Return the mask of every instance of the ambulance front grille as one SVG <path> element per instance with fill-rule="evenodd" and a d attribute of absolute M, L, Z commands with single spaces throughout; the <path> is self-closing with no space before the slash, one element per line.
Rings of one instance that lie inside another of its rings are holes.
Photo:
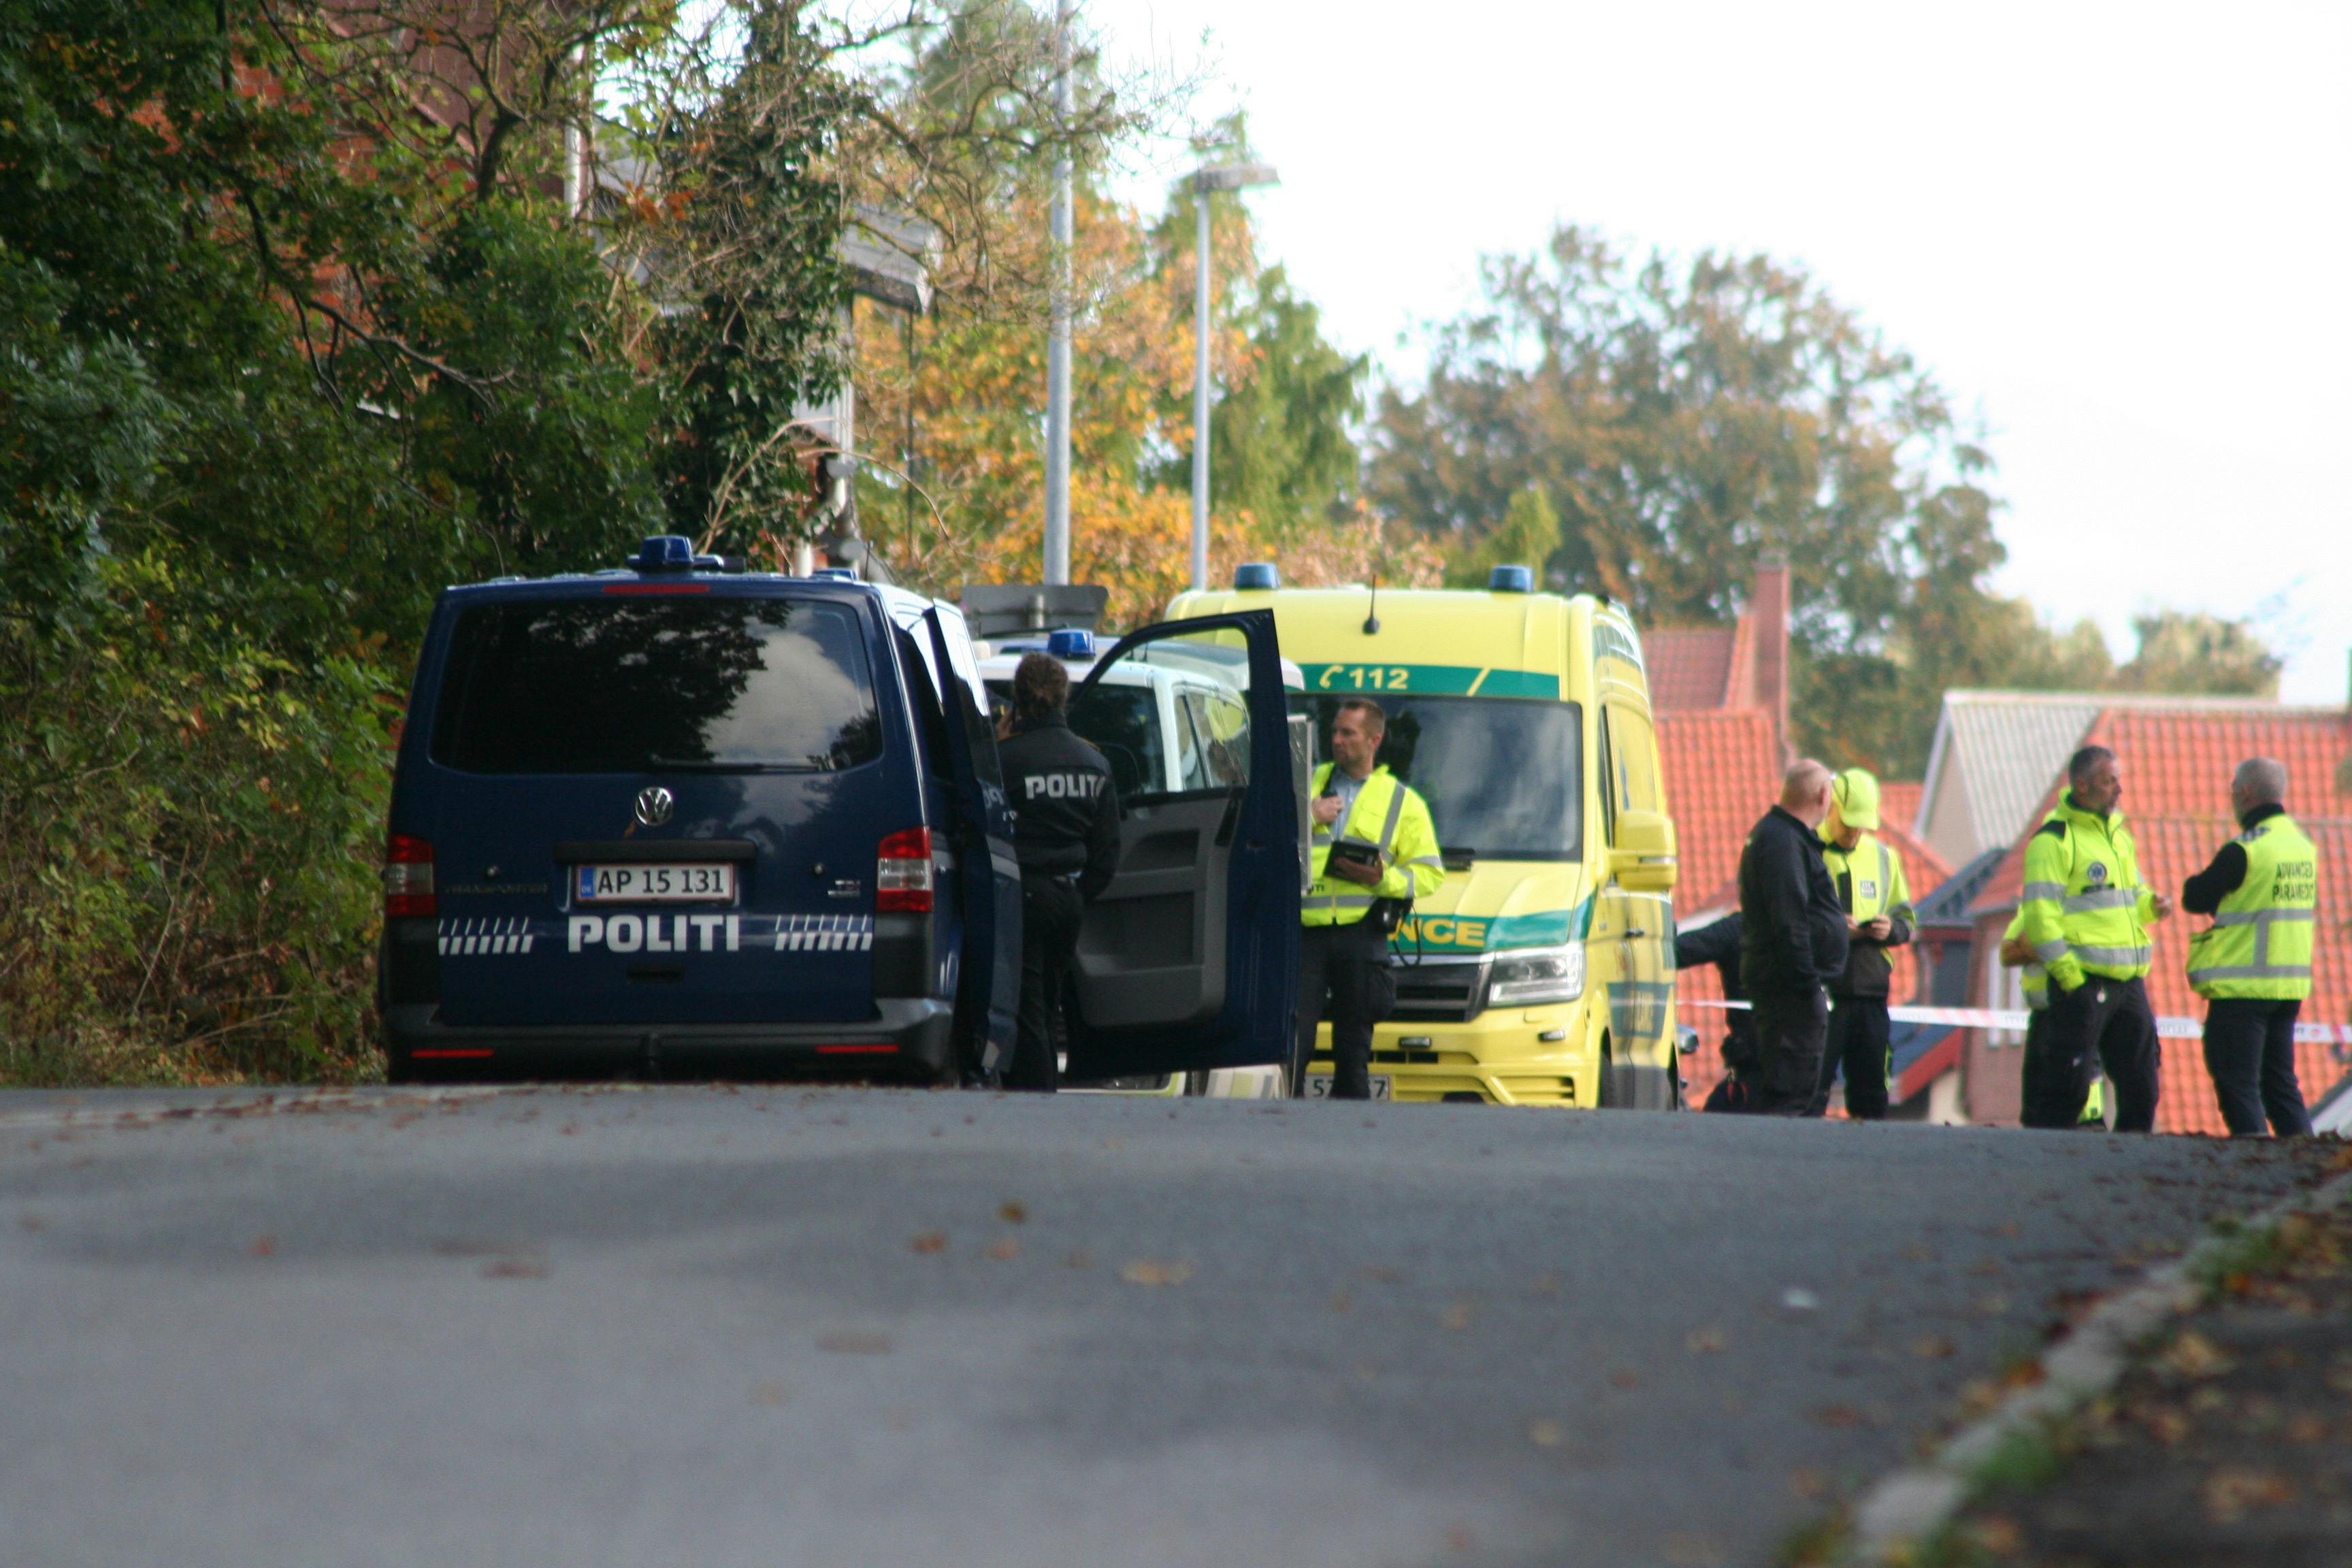
<path fill-rule="evenodd" d="M 1391 969 L 1397 984 L 1397 1001 L 1390 1019 L 1400 1022 L 1468 1022 L 1480 1012 L 1486 980 L 1486 965 L 1482 963 L 1392 963 Z"/>

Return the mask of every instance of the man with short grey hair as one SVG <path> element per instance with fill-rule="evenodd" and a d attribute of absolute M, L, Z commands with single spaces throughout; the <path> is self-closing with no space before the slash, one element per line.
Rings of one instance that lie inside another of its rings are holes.
<path fill-rule="evenodd" d="M 1816 830 L 1830 810 L 1833 775 L 1818 761 L 1801 758 L 1786 773 L 1780 801 L 1751 829 L 1738 872 L 1741 909 L 1740 969 L 1751 1003 L 1759 1060 L 1753 1109 L 1768 1114 L 1803 1116 L 1813 1096 L 1827 1037 L 1827 982 L 1843 973 L 1848 951 L 1845 912 L 1824 862 L 1823 847 Z"/>
<path fill-rule="evenodd" d="M 2208 867 L 2185 883 L 2180 906 L 2191 913 L 2212 915 L 2213 924 L 2191 938 L 2188 973 L 2193 987 L 2209 1001 L 2203 1053 L 2225 1122 L 2234 1137 L 2308 1135 L 2312 1129 L 2296 1073 L 2294 1036 L 2302 1001 L 2310 992 L 2316 923 L 2316 848 L 2285 811 L 2286 768 L 2273 758 L 2252 758 L 2238 765 L 2231 789 L 2231 809 L 2242 831 L 2222 846 Z"/>

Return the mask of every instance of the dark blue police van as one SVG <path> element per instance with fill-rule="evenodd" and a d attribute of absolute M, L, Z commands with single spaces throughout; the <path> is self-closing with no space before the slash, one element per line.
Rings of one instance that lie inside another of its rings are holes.
<path fill-rule="evenodd" d="M 1012 826 L 973 647 L 956 606 L 833 572 L 801 577 L 733 572 L 666 536 L 615 571 L 450 588 L 439 598 L 423 647 L 398 758 L 389 823 L 379 1002 L 393 1079 L 851 1074 L 925 1082 L 987 1082 L 1011 1051 L 1018 987 L 1021 899 Z M 1300 858 L 1279 655 L 1268 611 L 1151 626 L 1119 641 L 1094 672 L 1211 649 L 1247 702 L 1246 778 L 1123 801 L 1121 869 L 1082 931 L 1068 1045 L 1074 1077 L 1190 1071 L 1286 1060 L 1295 1001 Z"/>

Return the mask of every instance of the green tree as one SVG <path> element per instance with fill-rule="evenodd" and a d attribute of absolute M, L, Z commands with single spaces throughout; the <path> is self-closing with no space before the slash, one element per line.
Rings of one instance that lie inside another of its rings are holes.
<path fill-rule="evenodd" d="M 2134 658 L 2116 672 L 2115 685 L 2126 691 L 2200 695 L 2242 695 L 2276 698 L 2283 662 L 2260 638 L 2250 621 L 2227 619 L 2209 615 L 2168 610 L 2134 618 L 2138 647 Z"/>
<path fill-rule="evenodd" d="M 1247 280 L 1231 309 L 1232 323 L 1246 334 L 1246 350 L 1212 409 L 1210 434 L 1214 502 L 1221 510 L 1247 510 L 1278 538 L 1328 525 L 1346 515 L 1358 489 L 1361 457 L 1354 433 L 1363 413 L 1368 357 L 1345 355 L 1322 336 L 1318 308 L 1297 295 L 1278 265 Z M 1189 485 L 1189 453 L 1182 479 Z"/>
<path fill-rule="evenodd" d="M 1775 551 L 1791 562 L 1795 725 L 1800 744 L 1829 759 L 1904 777 L 1920 767 L 1943 689 L 2081 672 L 2087 649 L 2043 629 L 2025 606 L 1991 594 L 1987 578 L 2002 563 L 1990 453 L 1961 429 L 1934 379 L 1799 270 L 1759 257 L 1634 258 L 1573 226 L 1560 228 L 1538 256 L 1487 258 L 1483 306 L 1435 331 L 1426 385 L 1382 395 L 1368 485 L 1375 503 L 1445 542 L 1463 581 L 1507 552 L 1528 560 L 1554 587 L 1608 593 L 1649 624 L 1724 624 L 1742 610 L 1759 555 Z M 1528 540 L 1532 496 L 1547 500 L 1559 523 L 1548 539 Z"/>
<path fill-rule="evenodd" d="M 447 581 L 604 561 L 654 510 L 649 377 L 621 342 L 612 278 L 554 192 L 562 121 L 584 101 L 589 55 L 649 9 L 620 0 L 473 13 L 449 49 L 418 52 L 391 8 L 238 0 L 0 0 L 0 1081 L 363 1075 L 373 1069 L 367 1005 L 389 743 L 425 612 Z M 466 56 L 498 66 L 468 78 Z"/>

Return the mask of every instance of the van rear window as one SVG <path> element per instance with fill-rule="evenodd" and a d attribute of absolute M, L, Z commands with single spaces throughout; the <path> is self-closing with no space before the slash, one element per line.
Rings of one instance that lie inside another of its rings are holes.
<path fill-rule="evenodd" d="M 469 607 L 458 618 L 440 695 L 431 749 L 436 763 L 482 773 L 590 773 L 688 771 L 835 771 L 870 762 L 881 754 L 880 724 L 861 621 L 847 606 L 812 601 L 717 596 L 509 601 Z"/>

